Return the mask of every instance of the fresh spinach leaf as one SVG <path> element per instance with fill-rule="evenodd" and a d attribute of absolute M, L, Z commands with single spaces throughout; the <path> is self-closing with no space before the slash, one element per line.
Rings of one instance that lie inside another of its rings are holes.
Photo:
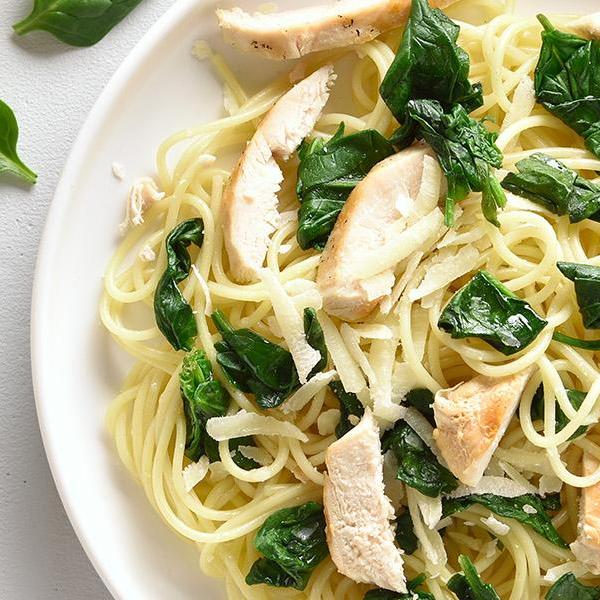
<path fill-rule="evenodd" d="M 542 384 L 537 389 L 532 400 L 531 411 L 531 416 L 532 420 L 544 420 L 544 389 Z M 586 396 L 586 393 L 578 390 L 566 388 L 567 399 L 576 411 L 580 408 Z M 556 432 L 559 432 L 571 421 L 564 413 L 558 404 L 556 404 L 555 412 Z M 569 440 L 575 439 L 586 433 L 588 427 L 584 425 L 578 428 Z"/>
<path fill-rule="evenodd" d="M 549 111 L 584 138 L 586 147 L 593 153 L 600 157 L 600 84 L 597 74 L 597 67 L 600 62 L 600 40 L 587 40 L 574 35 L 557 30 L 544 15 L 537 15 L 544 29 L 542 35 L 542 45 L 534 79 L 535 90 L 538 101 Z"/>
<path fill-rule="evenodd" d="M 388 590 L 380 589 L 371 590 L 365 594 L 363 600 L 434 600 L 434 596 L 428 592 L 417 589 L 426 580 L 426 575 L 422 574 L 407 583 L 408 593 L 400 593 Z"/>
<path fill-rule="evenodd" d="M 191 266 L 191 259 L 187 248 L 191 244 L 201 247 L 203 240 L 203 221 L 199 218 L 194 218 L 183 222 L 176 226 L 166 238 L 167 266 L 157 286 L 154 297 L 154 310 L 157 326 L 175 350 L 191 350 L 194 339 L 197 334 L 197 326 L 192 309 L 179 290 L 178 284 L 188 277 Z"/>
<path fill-rule="evenodd" d="M 262 583 L 301 590 L 305 588 L 312 571 L 329 553 L 325 533 L 325 521 L 322 505 L 312 501 L 299 506 L 279 510 L 268 517 L 256 535 L 254 542 L 255 547 L 267 560 L 259 559 L 252 567 L 245 582 L 250 585 Z"/>
<path fill-rule="evenodd" d="M 396 518 L 396 524 L 395 539 L 399 546 L 405 553 L 409 555 L 414 553 L 418 546 L 418 541 L 415 533 L 412 519 L 409 511 L 407 510 Z"/>
<path fill-rule="evenodd" d="M 299 220 L 297 235 L 298 242 L 302 249 L 315 248 L 320 249 L 324 247 L 346 200 L 356 185 L 364 178 L 374 165 L 395 152 L 392 145 L 376 130 L 366 130 L 345 136 L 343 122 L 333 137 L 326 141 L 320 138 L 303 142 L 298 152 L 300 161 L 298 169 L 297 194 L 300 201 Z"/>
<path fill-rule="evenodd" d="M 557 331 L 555 331 L 552 336 L 553 340 L 563 343 L 567 345 L 580 348 L 585 350 L 596 351 L 600 350 L 600 340 L 586 340 L 572 337 Z"/>
<path fill-rule="evenodd" d="M 195 349 L 185 356 L 179 376 L 180 388 L 186 422 L 186 437 L 185 454 L 193 461 L 197 461 L 202 455 L 206 454 L 212 462 L 219 460 L 218 445 L 206 432 L 206 422 L 210 417 L 222 416 L 226 414 L 229 404 L 229 398 L 219 381 L 214 379 L 211 364 L 203 350 Z"/>
<path fill-rule="evenodd" d="M 340 404 L 340 421 L 335 431 L 337 439 L 339 439 L 354 427 L 349 420 L 350 415 L 354 415 L 360 419 L 364 414 L 364 407 L 358 398 L 355 393 L 346 392 L 341 381 L 333 381 L 329 383 L 329 387 L 338 399 Z"/>
<path fill-rule="evenodd" d="M 461 29 L 440 10 L 431 8 L 427 0 L 413 0 L 410 14 L 397 55 L 386 74 L 380 87 L 380 95 L 394 116 L 401 122 L 405 121 L 408 101 L 416 99 L 434 99 L 446 106 L 457 103 L 462 105 L 470 112 L 483 104 L 481 84 L 472 85 L 468 78 L 470 66 L 469 55 L 456 43 Z"/>
<path fill-rule="evenodd" d="M 31 184 L 35 183 L 37 179 L 37 174 L 27 167 L 19 157 L 17 151 L 17 144 L 19 131 L 16 118 L 12 110 L 7 104 L 0 100 L 0 173 L 8 172 L 13 174 Z"/>
<path fill-rule="evenodd" d="M 438 327 L 451 334 L 452 338 L 458 339 L 472 337 L 483 339 L 505 355 L 511 355 L 527 347 L 539 334 L 548 323 L 532 309 L 529 304 L 516 296 L 489 273 L 481 270 L 465 286 L 454 295 L 444 309 L 438 321 Z"/>
<path fill-rule="evenodd" d="M 234 438 L 229 441 L 229 446 L 232 458 L 232 459 L 236 465 L 245 470 L 252 470 L 260 467 L 261 465 L 253 459 L 245 456 L 239 449 L 240 446 L 256 446 L 256 445 L 252 436 L 243 436 L 245 437 Z"/>
<path fill-rule="evenodd" d="M 582 177 L 559 161 L 542 153 L 536 153 L 515 163 L 519 173 L 508 173 L 500 185 L 506 189 L 539 204 L 554 213 L 560 215 L 568 215 L 570 222 L 575 223 L 588 218 L 600 221 L 600 186 Z"/>
<path fill-rule="evenodd" d="M 565 262 L 558 262 L 557 266 L 563 275 L 574 282 L 576 296 L 585 329 L 600 329 L 600 267 L 596 266 Z"/>
<path fill-rule="evenodd" d="M 408 392 L 405 398 L 405 402 L 416 409 L 428 420 L 431 425 L 436 426 L 433 409 L 434 395 L 429 389 L 423 388 L 416 388 Z"/>
<path fill-rule="evenodd" d="M 458 485 L 458 481 L 448 469 L 440 465 L 432 451 L 406 422 L 398 421 L 394 428 L 385 433 L 382 439 L 382 451 L 392 450 L 398 462 L 397 478 L 427 496 L 436 498 L 442 494 L 452 492 Z"/>
<path fill-rule="evenodd" d="M 84 47 L 93 45 L 99 41 L 115 26 L 122 21 L 142 0 L 35 0 L 31 15 L 12 26 L 16 33 L 22 35 L 35 30 L 44 30 L 49 32 L 61 41 L 73 46 Z"/>
<path fill-rule="evenodd" d="M 460 555 L 458 559 L 460 565 L 463 571 L 463 574 L 458 573 L 452 576 L 447 585 L 449 589 L 457 596 L 459 600 L 501 600 L 492 585 L 483 582 L 471 560 L 466 555 Z"/>
<path fill-rule="evenodd" d="M 487 220 L 498 226 L 497 209 L 506 205 L 506 198 L 502 189 L 491 170 L 502 166 L 503 155 L 495 144 L 497 134 L 487 130 L 482 123 L 471 118 L 463 106 L 455 105 L 446 111 L 442 105 L 435 100 L 410 100 L 407 105 L 407 115 L 403 127 L 394 134 L 391 141 L 400 148 L 408 147 L 415 137 L 425 140 L 436 152 L 440 165 L 446 176 L 448 188 L 445 206 L 445 222 L 447 226 L 452 226 L 454 219 L 454 209 L 457 202 L 465 198 L 471 191 L 482 192 L 482 211 Z"/>
<path fill-rule="evenodd" d="M 321 358 L 309 374 L 309 379 L 326 367 L 328 359 L 328 354 L 323 331 L 317 317 L 316 310 L 307 306 L 303 312 L 304 329 L 307 343 L 320 353 Z"/>
<path fill-rule="evenodd" d="M 544 600 L 600 600 L 600 587 L 587 586 L 577 580 L 573 573 L 566 573 L 558 579 L 548 591 Z"/>
<path fill-rule="evenodd" d="M 273 408 L 280 405 L 299 385 L 298 377 L 291 353 L 249 329 L 234 330 L 221 311 L 216 311 L 211 317 L 224 340 L 216 345 L 217 353 L 217 361 L 232 384 L 247 393 L 253 393 L 257 404 L 263 408 Z"/>
<path fill-rule="evenodd" d="M 567 547 L 566 543 L 554 527 L 551 519 L 546 511 L 556 506 L 555 497 L 552 498 L 552 502 L 549 504 L 535 494 L 527 494 L 512 498 L 507 498 L 491 494 L 473 494 L 458 498 L 447 498 L 443 500 L 443 515 L 448 516 L 466 510 L 473 504 L 479 504 L 498 515 L 514 519 L 528 526 L 551 542 L 561 547 Z M 536 513 L 530 514 L 522 510 L 526 504 L 536 509 Z"/>

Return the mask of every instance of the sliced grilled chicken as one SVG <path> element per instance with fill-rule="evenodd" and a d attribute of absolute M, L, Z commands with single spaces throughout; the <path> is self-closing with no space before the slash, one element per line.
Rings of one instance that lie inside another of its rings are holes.
<path fill-rule="evenodd" d="M 358 582 L 371 584 L 401 593 L 406 593 L 406 581 L 403 571 L 403 560 L 401 551 L 395 546 L 390 520 L 394 518 L 394 511 L 384 491 L 383 464 L 378 427 L 368 407 L 361 422 L 344 436 L 328 448 L 326 455 L 327 474 L 324 489 L 324 508 L 327 525 L 327 539 L 331 556 L 340 573 Z"/>
<path fill-rule="evenodd" d="M 600 483 L 581 489 L 580 510 L 577 540 L 571 544 L 571 549 L 577 560 L 584 564 L 593 575 L 600 575 Z M 592 475 L 600 466 L 600 462 L 589 453 L 583 453 L 583 476 Z"/>
<path fill-rule="evenodd" d="M 279 60 L 295 59 L 313 52 L 364 43 L 372 40 L 384 32 L 403 25 L 406 21 L 410 12 L 411 0 L 342 0 L 331 4 L 269 14 L 256 13 L 250 14 L 239 8 L 216 11 L 222 33 L 226 42 L 243 51 L 253 52 L 267 58 Z M 433 6 L 444 7 L 456 0 L 429 0 Z"/>
<path fill-rule="evenodd" d="M 283 177 L 282 172 L 275 159 L 287 160 L 300 143 L 313 129 L 329 96 L 329 89 L 334 79 L 333 68 L 328 64 L 300 82 L 279 99 L 263 119 L 253 137 L 239 159 L 224 193 L 222 205 L 224 240 L 228 255 L 232 277 L 241 283 L 257 280 L 257 270 L 262 267 L 266 254 L 270 236 L 277 227 L 278 219 L 278 193 Z"/>
<path fill-rule="evenodd" d="M 386 270 L 373 277 L 361 278 L 356 267 L 366 256 L 375 253 L 391 241 L 387 239 L 390 226 L 403 219 L 407 223 L 421 184 L 424 157 L 432 152 L 425 144 L 418 144 L 380 162 L 369 173 L 353 190 L 339 215 L 322 255 L 317 274 L 317 284 L 323 299 L 323 307 L 326 312 L 348 321 L 358 320 L 369 314 L 382 299 L 389 294 L 394 283 L 394 276 L 391 270 Z"/>
<path fill-rule="evenodd" d="M 434 431 L 434 438 L 450 470 L 461 482 L 468 486 L 474 486 L 478 484 L 511 420 L 533 369 L 527 369 L 516 374 L 498 378 L 478 376 L 453 388 L 438 391 L 433 404 L 435 420 L 437 427 Z"/>

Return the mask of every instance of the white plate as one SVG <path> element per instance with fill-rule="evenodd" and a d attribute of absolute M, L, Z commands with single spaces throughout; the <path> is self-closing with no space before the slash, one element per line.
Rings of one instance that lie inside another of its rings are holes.
<path fill-rule="evenodd" d="M 254 89 L 272 77 L 277 64 L 245 56 L 223 47 L 218 37 L 213 4 L 196 0 L 179 0 L 152 28 L 115 74 L 93 109 L 79 135 L 66 166 L 52 204 L 38 258 L 32 310 L 32 366 L 38 416 L 48 458 L 59 493 L 79 539 L 104 582 L 116 599 L 139 600 L 214 600 L 225 597 L 218 582 L 202 576 L 197 565 L 197 550 L 170 531 L 153 511 L 139 487 L 122 468 L 104 429 L 105 410 L 122 380 L 127 360 L 100 326 L 97 308 L 105 266 L 117 243 L 118 224 L 122 220 L 128 181 L 120 182 L 110 174 L 113 160 L 124 164 L 128 179 L 153 171 L 154 152 L 161 141 L 173 131 L 218 117 L 222 106 L 222 91 L 207 62 L 201 63 L 191 57 L 190 48 L 196 39 L 205 39 L 228 56 L 236 72 Z M 561 10 L 562 0 L 517 0 L 526 12 Z M 569 12 L 592 12 L 595 0 L 577 0 L 569 4 Z M 277 3 L 282 8 L 298 4 L 285 0 Z M 260 2 L 243 0 L 241 6 L 255 6 Z"/>

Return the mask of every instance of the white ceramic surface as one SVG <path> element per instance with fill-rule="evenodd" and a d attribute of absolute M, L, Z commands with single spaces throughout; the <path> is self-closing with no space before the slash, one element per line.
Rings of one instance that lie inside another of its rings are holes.
<path fill-rule="evenodd" d="M 277 65 L 236 53 L 220 44 L 212 4 L 195 0 L 178 0 L 136 47 L 107 86 L 80 132 L 55 194 L 38 259 L 32 311 L 32 361 L 38 415 L 48 459 L 69 518 L 88 555 L 115 598 L 131 600 L 215 600 L 225 597 L 218 583 L 202 576 L 197 565 L 197 551 L 173 534 L 154 513 L 137 484 L 132 481 L 121 466 L 103 427 L 106 407 L 120 385 L 128 360 L 101 328 L 97 308 L 104 268 L 117 242 L 117 225 L 122 219 L 127 185 L 135 176 L 153 172 L 154 151 L 162 139 L 173 131 L 220 116 L 223 93 L 207 62 L 195 61 L 189 52 L 194 40 L 204 39 L 226 54 L 241 79 L 255 89 L 272 76 Z M 564 9 L 561 0 L 517 0 L 524 11 Z M 576 0 L 568 8 L 574 12 L 592 12 L 595 0 Z M 122 183 L 110 174 L 112 161 L 123 163 L 128 177 Z M 284 0 L 279 7 L 292 6 L 291 0 Z M 244 0 L 242 6 L 257 6 Z"/>

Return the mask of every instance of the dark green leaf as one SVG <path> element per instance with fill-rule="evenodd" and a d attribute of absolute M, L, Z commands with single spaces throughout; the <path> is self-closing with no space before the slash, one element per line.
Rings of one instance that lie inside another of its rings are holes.
<path fill-rule="evenodd" d="M 348 416 L 353 415 L 361 419 L 364 414 L 364 407 L 358 398 L 355 393 L 346 392 L 341 381 L 333 381 L 328 385 L 339 401 L 340 405 L 340 421 L 335 431 L 337 439 L 340 438 L 353 428 Z"/>
<path fill-rule="evenodd" d="M 546 600 L 600 600 L 600 587 L 587 586 L 577 580 L 573 573 L 566 573 L 558 579 L 548 591 L 545 597 Z"/>
<path fill-rule="evenodd" d="M 512 518 L 531 527 L 538 533 L 553 543 L 561 547 L 567 547 L 566 543 L 553 526 L 551 519 L 546 510 L 556 505 L 554 496 L 550 505 L 543 501 L 540 497 L 533 494 L 527 494 L 513 498 L 507 498 L 491 494 L 474 494 L 452 499 L 446 498 L 443 502 L 443 514 L 446 516 L 466 510 L 473 504 L 479 504 L 501 516 Z M 536 509 L 537 513 L 529 514 L 523 510 L 524 505 L 529 505 Z"/>
<path fill-rule="evenodd" d="M 261 465 L 253 459 L 245 456 L 239 449 L 240 446 L 255 446 L 256 444 L 251 436 L 246 436 L 242 437 L 230 439 L 229 446 L 232 457 L 232 459 L 237 466 L 245 470 L 252 470 L 260 467 Z"/>
<path fill-rule="evenodd" d="M 7 172 L 11 173 L 23 179 L 29 183 L 36 183 L 37 175 L 22 162 L 17 153 L 17 144 L 19 131 L 15 115 L 12 110 L 7 104 L 0 100 L 0 173 Z"/>
<path fill-rule="evenodd" d="M 188 275 L 191 267 L 191 259 L 187 248 L 191 244 L 201 247 L 203 240 L 203 221 L 199 218 L 194 218 L 183 222 L 176 226 L 166 238 L 167 266 L 157 286 L 154 297 L 154 309 L 157 326 L 175 350 L 191 350 L 195 338 L 197 334 L 197 327 L 193 312 L 191 308 L 181 293 L 177 284 L 181 283 Z"/>
<path fill-rule="evenodd" d="M 432 99 L 437 100 L 444 105 L 461 104 L 470 112 L 483 104 L 481 84 L 471 85 L 468 78 L 470 66 L 469 55 L 456 44 L 461 29 L 440 10 L 431 8 L 426 0 L 413 0 L 410 14 L 397 55 L 385 76 L 380 87 L 380 95 L 396 118 L 401 122 L 405 121 L 407 104 L 412 99 Z"/>
<path fill-rule="evenodd" d="M 455 294 L 443 310 L 438 322 L 438 327 L 450 333 L 453 338 L 458 339 L 472 337 L 483 339 L 505 355 L 511 355 L 527 347 L 539 334 L 547 324 L 531 307 L 528 303 L 520 299 L 486 271 L 481 270 L 473 277 L 470 282 Z"/>
<path fill-rule="evenodd" d="M 471 118 L 463 106 L 455 105 L 446 112 L 440 103 L 434 100 L 410 100 L 407 105 L 407 118 L 403 127 L 393 135 L 392 142 L 401 148 L 411 143 L 413 138 L 424 139 L 433 149 L 447 178 L 448 188 L 445 211 L 445 222 L 450 227 L 453 223 L 455 205 L 472 191 L 482 192 L 482 207 L 484 214 L 489 221 L 497 225 L 496 211 L 505 205 L 506 199 L 502 190 L 491 171 L 491 167 L 501 168 L 502 164 L 502 154 L 495 144 L 497 134 L 487 130 L 483 124 Z"/>
<path fill-rule="evenodd" d="M 335 224 L 337 217 L 353 188 L 362 180 L 375 164 L 394 153 L 392 145 L 376 130 L 365 130 L 345 137 L 343 122 L 334 136 L 326 142 L 321 139 L 303 143 L 298 151 L 300 162 L 298 169 L 297 194 L 300 201 L 299 222 L 297 237 L 300 246 L 304 249 L 314 247 L 319 249 L 323 248 Z"/>
<path fill-rule="evenodd" d="M 31 14 L 26 18 L 13 26 L 16 33 L 22 35 L 35 30 L 46 30 L 62 41 L 70 45 L 82 47 L 90 46 L 98 42 L 116 25 L 123 20 L 142 0 L 34 0 L 34 4 Z"/>
<path fill-rule="evenodd" d="M 576 295 L 583 322 L 585 328 L 592 329 L 600 329 L 600 267 L 596 266 L 565 262 L 558 262 L 557 266 L 564 276 L 574 282 Z"/>
<path fill-rule="evenodd" d="M 414 553 L 419 545 L 414 531 L 412 519 L 409 512 L 406 511 L 396 518 L 396 526 L 395 539 L 399 546 L 405 553 L 409 555 Z"/>
<path fill-rule="evenodd" d="M 458 481 L 447 468 L 440 465 L 432 451 L 406 422 L 398 421 L 394 428 L 385 433 L 382 439 L 382 451 L 392 450 L 398 462 L 397 478 L 413 488 L 430 497 L 437 497 L 444 493 L 451 493 L 458 485 Z"/>
<path fill-rule="evenodd" d="M 321 371 L 326 367 L 328 359 L 328 354 L 323 331 L 317 317 L 316 311 L 312 308 L 306 307 L 303 312 L 304 324 L 304 328 L 306 339 L 309 345 L 320 353 L 321 358 L 309 374 L 309 379 L 317 373 Z"/>
<path fill-rule="evenodd" d="M 600 62 L 600 40 L 588 40 L 555 29 L 545 16 L 537 15 L 544 28 L 542 35 L 542 45 L 539 59 L 535 72 L 535 90 L 538 101 L 548 110 L 584 138 L 587 148 L 600 157 L 600 82 L 597 73 Z"/>
<path fill-rule="evenodd" d="M 185 355 L 179 377 L 180 387 L 186 421 L 186 455 L 193 461 L 197 461 L 203 454 L 207 455 L 212 462 L 219 460 L 218 445 L 206 432 L 206 422 L 208 418 L 225 415 L 229 404 L 229 398 L 218 381 L 214 379 L 211 365 L 203 350 L 196 349 Z"/>
<path fill-rule="evenodd" d="M 257 534 L 254 542 L 256 549 L 270 562 L 266 564 L 259 561 L 253 565 L 252 569 L 246 580 L 248 584 L 261 583 L 270 583 L 274 585 L 282 585 L 302 590 L 306 585 L 312 571 L 328 554 L 328 550 L 325 533 L 325 522 L 322 506 L 314 501 L 299 506 L 279 510 L 268 517 Z M 290 577 L 285 577 L 284 572 Z"/>
<path fill-rule="evenodd" d="M 405 398 L 405 402 L 416 409 L 435 427 L 434 411 L 432 406 L 434 401 L 434 394 L 429 389 L 423 388 L 416 388 L 408 392 Z"/>
<path fill-rule="evenodd" d="M 388 590 L 378 589 L 371 590 L 366 593 L 363 600 L 435 600 L 433 595 L 428 592 L 416 589 L 416 585 L 411 587 L 412 582 L 408 582 L 407 586 L 409 591 L 406 593 L 400 593 Z M 418 578 L 420 582 L 422 578 Z"/>
<path fill-rule="evenodd" d="M 298 377 L 291 353 L 249 329 L 234 330 L 220 311 L 216 311 L 212 316 L 213 321 L 224 339 L 217 346 L 217 360 L 231 383 L 243 391 L 255 394 L 256 403 L 263 408 L 273 408 L 280 405 L 298 386 Z"/>
<path fill-rule="evenodd" d="M 531 411 L 531 416 L 532 420 L 544 420 L 544 389 L 542 384 L 537 389 L 532 400 Z M 574 409 L 578 410 L 581 406 L 587 394 L 577 390 L 566 388 L 567 397 Z M 558 404 L 556 404 L 555 411 L 556 432 L 559 432 L 571 421 L 564 413 Z M 584 425 L 578 428 L 575 432 L 569 439 L 572 440 L 586 433 L 588 427 Z"/>
<path fill-rule="evenodd" d="M 567 345 L 580 348 L 586 350 L 596 351 L 600 350 L 600 340 L 586 340 L 572 337 L 557 331 L 555 331 L 552 336 L 554 340 Z"/>
<path fill-rule="evenodd" d="M 448 581 L 448 589 L 455 593 L 459 600 L 500 600 L 492 585 L 483 583 L 475 567 L 468 557 L 464 555 L 460 555 L 458 560 L 460 565 L 463 570 L 463 574 L 457 573 Z"/>
<path fill-rule="evenodd" d="M 536 153 L 517 162 L 518 173 L 509 173 L 502 182 L 503 188 L 543 206 L 555 214 L 569 216 L 570 222 L 575 223 L 587 218 L 600 220 L 600 186 L 582 177 L 559 161 L 542 153 Z"/>

